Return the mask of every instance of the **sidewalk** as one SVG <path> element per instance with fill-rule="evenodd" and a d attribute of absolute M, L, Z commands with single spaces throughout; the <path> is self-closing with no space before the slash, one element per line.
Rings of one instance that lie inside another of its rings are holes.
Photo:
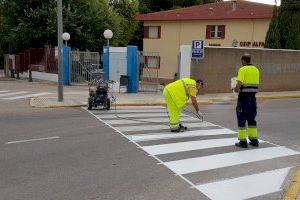
<path fill-rule="evenodd" d="M 48 96 L 36 97 L 31 98 L 30 105 L 34 107 L 44 108 L 63 107 L 78 107 L 87 105 L 88 93 L 88 86 L 65 86 L 64 89 L 63 102 L 58 102 L 57 92 L 53 94 Z M 117 98 L 115 104 L 119 106 L 142 106 L 165 105 L 164 99 L 161 91 L 159 92 L 140 92 L 135 94 L 125 93 L 120 93 L 114 92 L 113 96 Z M 218 104 L 231 103 L 236 101 L 237 95 L 232 93 L 218 93 L 216 94 L 203 94 L 198 96 L 197 98 L 200 105 L 214 104 Z M 261 92 L 257 94 L 257 99 L 272 99 L 295 98 L 300 98 L 300 91 L 286 91 L 282 92 Z"/>

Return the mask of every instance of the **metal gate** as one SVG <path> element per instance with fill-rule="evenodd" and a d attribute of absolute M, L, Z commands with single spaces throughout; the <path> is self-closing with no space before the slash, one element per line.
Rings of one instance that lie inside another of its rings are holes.
<path fill-rule="evenodd" d="M 159 80 L 158 73 L 160 66 L 160 60 L 159 53 L 155 52 L 139 52 L 140 67 L 139 70 L 140 68 L 139 76 L 140 74 L 139 81 L 140 79 L 139 86 L 139 91 L 142 92 L 157 92 L 159 88 Z"/>
<path fill-rule="evenodd" d="M 88 52 L 72 51 L 71 54 L 70 58 L 71 66 L 71 70 L 70 74 L 71 84 L 86 84 L 91 81 L 92 77 L 92 73 L 101 69 L 100 60 L 100 56 L 98 52 Z"/>

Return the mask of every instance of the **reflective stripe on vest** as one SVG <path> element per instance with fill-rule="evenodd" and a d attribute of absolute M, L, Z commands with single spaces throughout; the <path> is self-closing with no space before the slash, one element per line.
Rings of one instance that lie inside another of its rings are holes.
<path fill-rule="evenodd" d="M 241 88 L 241 92 L 248 93 L 246 92 L 257 93 L 258 91 L 258 84 L 242 84 Z"/>

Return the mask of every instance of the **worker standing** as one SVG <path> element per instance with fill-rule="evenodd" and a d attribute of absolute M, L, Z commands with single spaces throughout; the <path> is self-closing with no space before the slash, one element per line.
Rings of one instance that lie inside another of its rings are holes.
<path fill-rule="evenodd" d="M 259 143 L 258 138 L 257 124 L 255 119 L 257 114 L 257 109 L 256 98 L 255 96 L 258 91 L 259 81 L 259 77 L 260 73 L 257 67 L 251 64 L 251 56 L 248 54 L 244 54 L 241 58 L 242 66 L 239 68 L 236 87 L 234 89 L 235 92 L 238 92 L 238 97 L 236 109 L 236 112 L 238 124 L 238 137 L 239 141 L 235 145 L 239 147 L 246 148 L 248 147 L 247 138 L 247 134 L 249 139 L 249 144 L 253 146 L 258 147 Z M 246 129 L 246 121 L 248 125 Z"/>
<path fill-rule="evenodd" d="M 199 112 L 199 106 L 196 97 L 200 88 L 200 86 L 203 87 L 203 82 L 202 80 L 198 80 L 196 81 L 192 79 L 188 78 L 184 78 L 177 80 L 165 86 L 163 93 L 167 106 L 169 116 L 170 126 L 171 132 L 182 132 L 186 130 L 187 128 L 180 123 L 180 119 L 181 111 L 183 107 L 187 102 L 189 98 L 190 96 L 191 98 L 192 104 L 195 109 L 197 113 L 202 114 L 200 113 Z"/>

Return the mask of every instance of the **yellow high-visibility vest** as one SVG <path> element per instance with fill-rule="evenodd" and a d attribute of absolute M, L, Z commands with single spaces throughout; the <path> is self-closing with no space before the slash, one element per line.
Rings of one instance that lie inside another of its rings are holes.
<path fill-rule="evenodd" d="M 254 93 L 258 92 L 259 80 L 260 73 L 257 67 L 253 65 L 245 65 L 240 68 L 238 72 L 237 80 L 241 82 L 242 84 L 241 88 L 241 92 L 246 93 L 251 92 L 249 93 Z"/>
<path fill-rule="evenodd" d="M 196 81 L 192 79 L 188 78 L 183 78 L 169 84 L 165 87 L 171 96 L 175 104 L 180 108 L 184 106 L 187 102 L 189 98 L 189 96 L 194 96 L 195 98 L 197 94 Z"/>

